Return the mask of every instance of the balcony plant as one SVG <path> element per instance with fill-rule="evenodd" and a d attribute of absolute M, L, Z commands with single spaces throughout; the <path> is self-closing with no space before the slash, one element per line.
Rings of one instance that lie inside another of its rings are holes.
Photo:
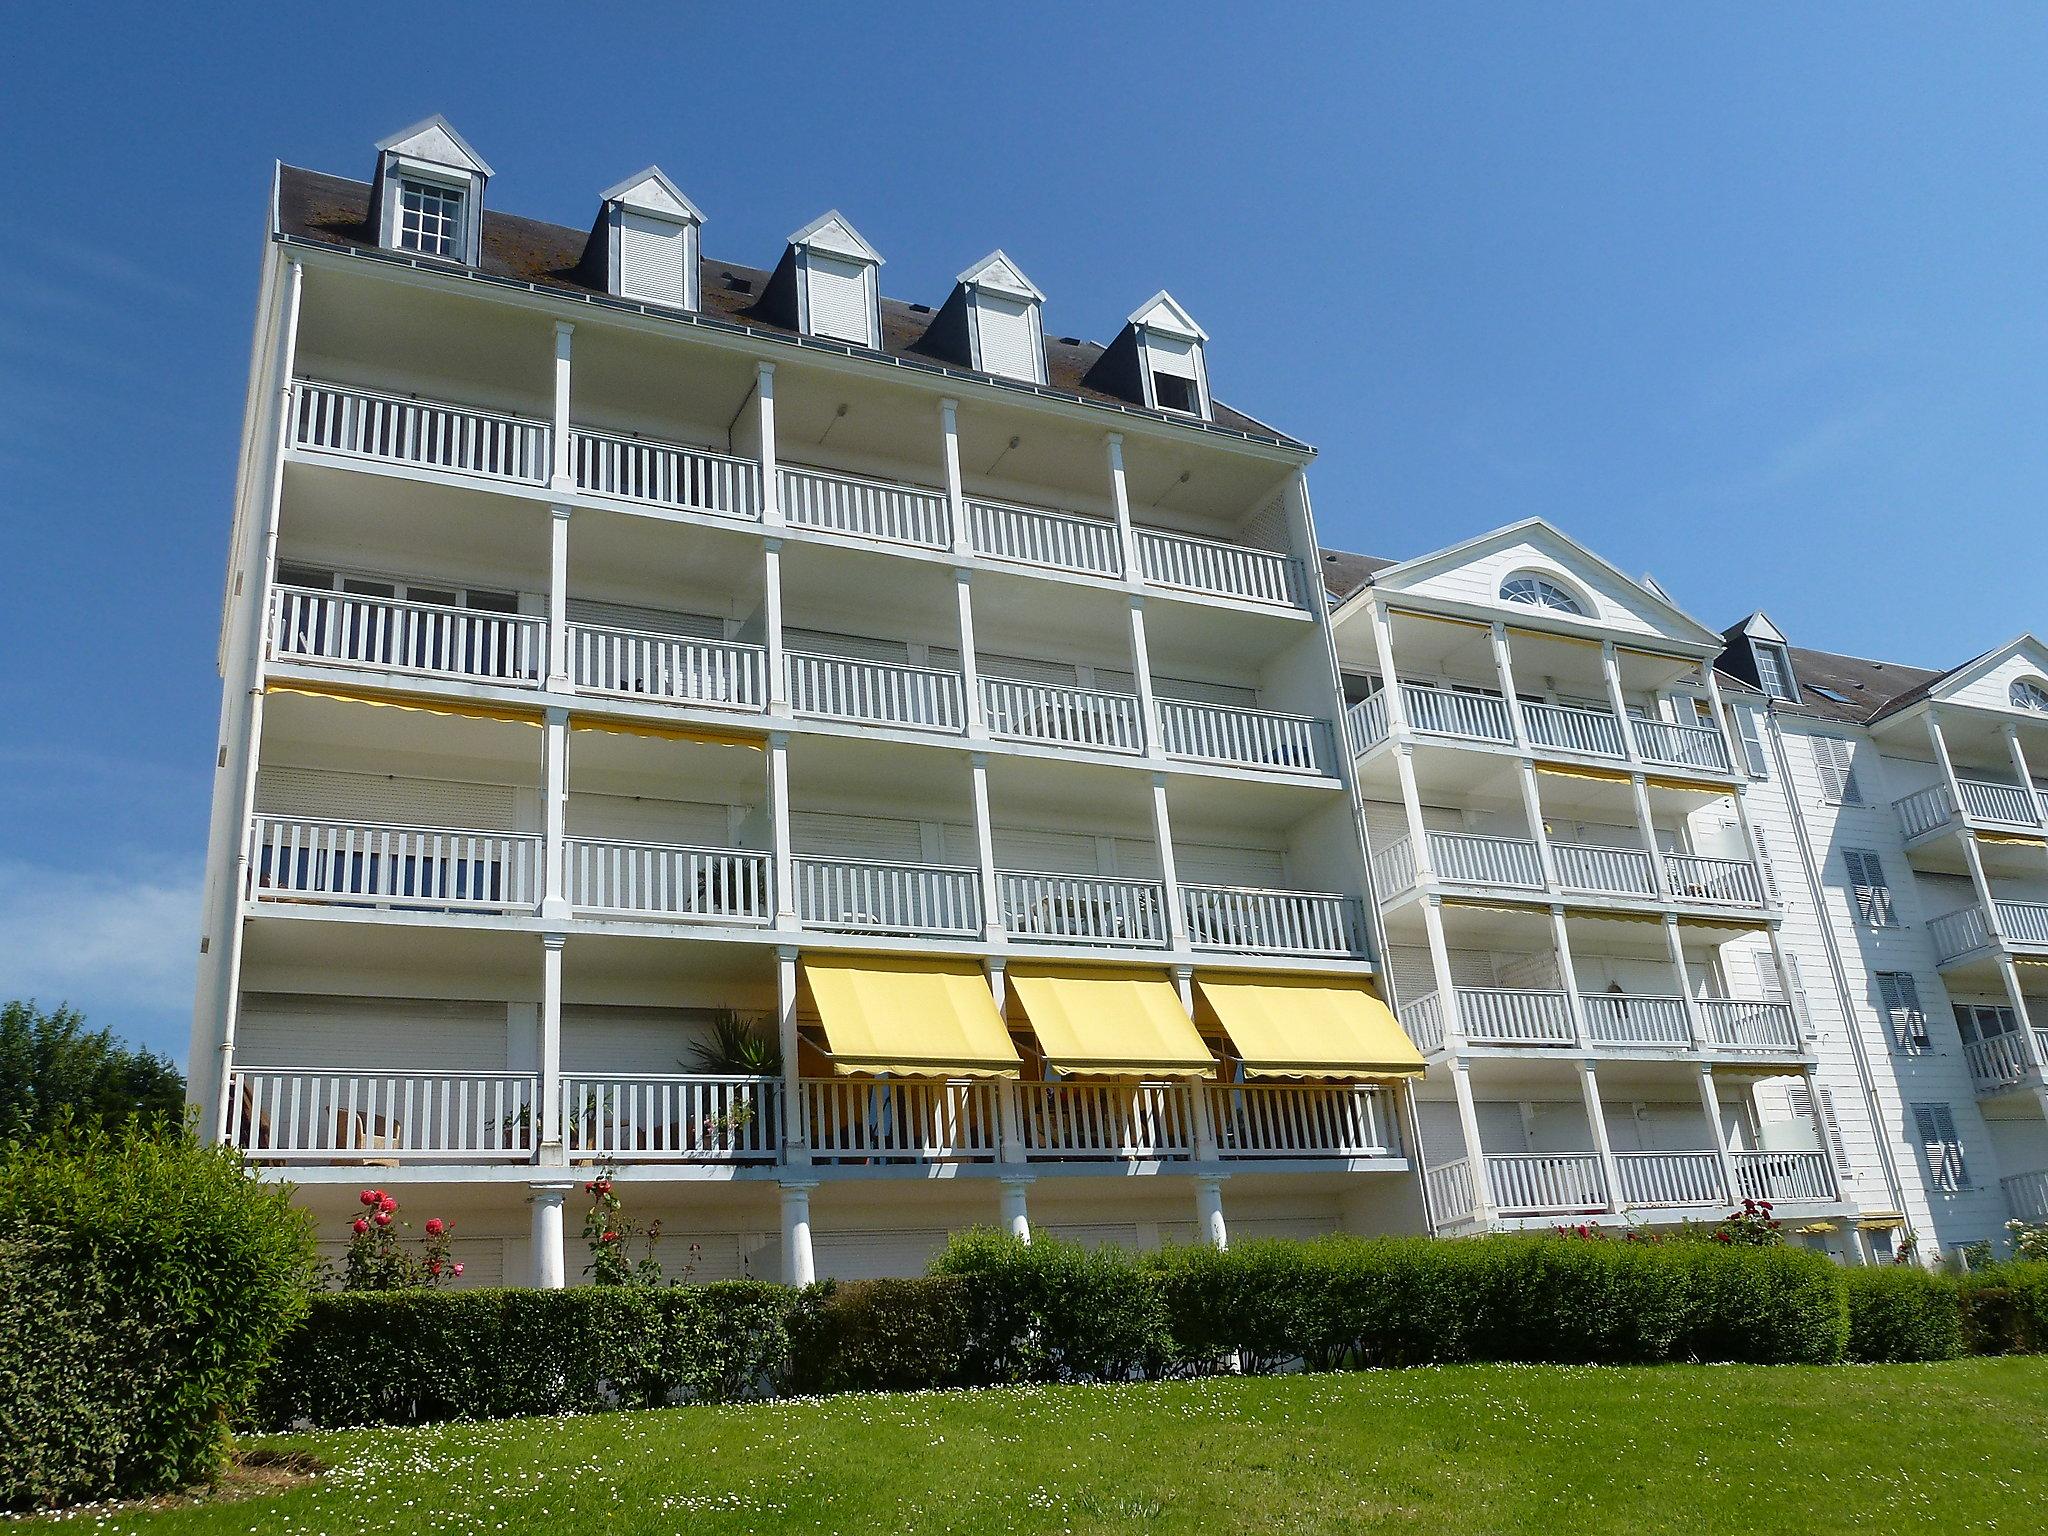
<path fill-rule="evenodd" d="M 708 1036 L 692 1045 L 690 1067 L 696 1072 L 723 1077 L 780 1078 L 784 1066 L 780 1043 L 764 1016 L 726 1008 L 713 1017 Z M 731 1151 L 743 1132 L 760 1116 L 760 1108 L 749 1093 L 735 1098 L 729 1110 L 705 1117 L 701 1129 L 706 1146 Z"/>
<path fill-rule="evenodd" d="M 2048 1262 L 2048 1221 L 2036 1222 L 2014 1219 L 2006 1224 L 2015 1260 L 2025 1262 Z"/>

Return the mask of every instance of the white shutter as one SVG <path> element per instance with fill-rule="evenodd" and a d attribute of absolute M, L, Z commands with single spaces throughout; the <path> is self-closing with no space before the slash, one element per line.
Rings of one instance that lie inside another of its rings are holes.
<path fill-rule="evenodd" d="M 1169 677 L 1156 677 L 1154 683 L 1154 693 L 1157 698 L 1249 708 L 1258 706 L 1257 689 L 1235 685 Z"/>
<path fill-rule="evenodd" d="M 1817 1119 L 1838 1171 L 1845 1175 L 1853 1172 L 1840 1125 L 1831 1089 L 1821 1086 L 1818 1091 L 1818 1105 L 1806 1102 L 1806 1109 Z M 1805 1101 L 1805 1088 L 1801 1086 L 1790 1089 L 1795 1107 Z"/>
<path fill-rule="evenodd" d="M 1821 780 L 1824 796 L 1827 800 L 1844 805 L 1860 805 L 1864 803 L 1860 787 L 1855 777 L 1852 744 L 1844 739 L 1824 736 L 1810 737 L 1817 771 Z"/>
<path fill-rule="evenodd" d="M 1145 334 L 1145 349 L 1148 355 L 1150 367 L 1155 371 L 1191 380 L 1196 380 L 1195 345 L 1192 341 L 1149 330 Z"/>
<path fill-rule="evenodd" d="M 730 808 L 724 804 L 587 793 L 572 790 L 567 807 L 568 832 L 575 837 L 652 842 L 722 848 L 730 845 Z"/>
<path fill-rule="evenodd" d="M 688 270 L 689 242 L 684 225 L 621 209 L 618 236 L 620 243 L 620 295 L 676 307 L 687 307 L 689 297 Z"/>
<path fill-rule="evenodd" d="M 600 1076 L 611 1074 L 670 1074 L 694 1072 L 691 1046 L 705 1035 L 701 1012 L 678 1009 L 569 1004 L 562 1012 L 561 1066 L 564 1073 Z"/>
<path fill-rule="evenodd" d="M 1893 921 L 1892 898 L 1878 855 L 1868 850 L 1846 849 L 1843 856 L 1848 880 L 1859 917 L 1865 924 L 1875 927 L 1889 926 Z"/>
<path fill-rule="evenodd" d="M 1926 1017 L 1919 998 L 1915 979 L 1910 973 L 1878 972 L 1875 977 L 1880 999 L 1897 1049 L 1907 1052 L 1926 1051 L 1930 1045 Z"/>
<path fill-rule="evenodd" d="M 566 602 L 566 617 L 570 623 L 645 631 L 651 633 L 701 639 L 723 639 L 724 621 L 712 616 L 572 598 Z"/>
<path fill-rule="evenodd" d="M 977 652 L 978 672 L 984 676 L 1015 681 L 1068 686 L 1075 686 L 1077 673 L 1074 664 L 1047 660 Z M 1108 687 L 1098 679 L 1098 686 Z"/>
<path fill-rule="evenodd" d="M 1930 1181 L 1937 1189 L 1955 1191 L 1967 1187 L 1967 1172 L 1951 1108 L 1946 1104 L 1915 1104 L 1912 1108 L 1917 1136 L 1921 1144 Z"/>
<path fill-rule="evenodd" d="M 1768 779 L 1768 760 L 1762 736 L 1764 728 L 1762 711 L 1745 706 L 1737 706 L 1734 712 L 1749 774 L 1755 779 Z"/>
<path fill-rule="evenodd" d="M 825 255 L 813 248 L 806 254 L 810 333 L 862 345 L 871 345 L 873 340 L 868 292 L 867 264 Z"/>
<path fill-rule="evenodd" d="M 1774 862 L 1765 830 L 1759 827 L 1754 829 L 1754 854 L 1760 870 L 1766 895 L 1771 902 L 1778 902 L 1782 896 L 1776 879 Z"/>
<path fill-rule="evenodd" d="M 790 650 L 810 652 L 844 658 L 902 664 L 908 662 L 909 652 L 907 642 L 837 632 L 785 627 L 785 643 Z"/>
<path fill-rule="evenodd" d="M 980 367 L 986 372 L 1035 382 L 1039 376 L 1038 348 L 1031 303 L 983 292 L 975 300 L 980 349 Z"/>
<path fill-rule="evenodd" d="M 261 814 L 480 831 L 516 830 L 516 793 L 510 786 L 400 777 L 324 769 L 278 766 L 259 770 L 255 808 Z"/>

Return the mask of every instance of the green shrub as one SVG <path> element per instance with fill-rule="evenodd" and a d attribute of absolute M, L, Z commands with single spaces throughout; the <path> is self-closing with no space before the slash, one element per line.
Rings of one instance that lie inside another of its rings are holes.
<path fill-rule="evenodd" d="M 1159 1280 L 1124 1249 L 1108 1246 L 1092 1249 L 1045 1236 L 1029 1243 L 995 1230 L 976 1229 L 957 1234 L 932 1263 L 932 1273 L 970 1281 L 969 1347 L 962 1362 L 967 1380 L 979 1384 L 1037 1381 L 1113 1381 L 1162 1371 L 1174 1348 Z"/>
<path fill-rule="evenodd" d="M 854 1390 L 906 1391 L 969 1385 L 966 1369 L 974 1311 L 967 1281 L 950 1275 L 909 1279 L 879 1279 L 837 1284 L 829 1282 L 809 1289 L 791 1318 L 791 1390 L 817 1394 Z"/>
<path fill-rule="evenodd" d="M 1688 1323 L 1673 1347 L 1672 1358 L 1719 1362 L 1766 1364 L 1827 1364 L 1842 1360 L 1849 1324 L 1841 1276 L 1847 1273 L 1822 1254 L 1805 1248 L 1748 1248 L 1684 1242 L 1662 1245 L 1659 1251 L 1682 1260 L 1688 1294 Z"/>
<path fill-rule="evenodd" d="M 730 1400 L 779 1389 L 788 1375 L 792 1292 L 755 1281 L 684 1287 L 584 1287 L 554 1291 L 516 1290 L 356 1292 L 316 1295 L 304 1322 L 285 1339 L 255 1416 L 264 1427 L 406 1424 Z"/>
<path fill-rule="evenodd" d="M 2048 1353 L 2048 1262 L 2002 1263 L 1964 1276 L 1958 1281 L 1962 1310 L 1964 1344 L 1970 1352 L 1980 1354 Z"/>
<path fill-rule="evenodd" d="M 1883 1363 L 1948 1360 L 1964 1351 L 1958 1286 L 1950 1277 L 1932 1274 L 1916 1266 L 1891 1265 L 1842 1271 L 1848 1306 L 1847 1359 L 1865 1363 Z"/>
<path fill-rule="evenodd" d="M 209 1480 L 223 1464 L 229 1421 L 246 1411 L 278 1341 L 303 1308 L 314 1262 L 310 1226 L 281 1187 L 259 1184 L 229 1149 L 200 1145 L 180 1128 L 68 1129 L 44 1141 L 0 1144 L 0 1299 L 0 1502 L 13 1507 L 145 1494 Z"/>

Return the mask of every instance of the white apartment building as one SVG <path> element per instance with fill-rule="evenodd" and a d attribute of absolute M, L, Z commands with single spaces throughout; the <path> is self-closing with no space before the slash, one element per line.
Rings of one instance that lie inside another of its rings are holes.
<path fill-rule="evenodd" d="M 917 1271 L 950 1230 L 983 1221 L 1131 1244 L 1419 1221 L 1398 1082 L 1423 1064 L 1371 987 L 1364 849 L 1304 473 L 1313 450 L 1212 398 L 1206 333 L 1166 292 L 1140 303 L 1107 346 L 1046 332 L 1043 296 L 1001 250 L 969 266 L 937 304 L 883 299 L 880 253 L 838 212 L 805 222 L 765 267 L 705 259 L 702 212 L 657 168 L 611 186 L 576 228 L 492 209 L 493 169 L 438 117 L 383 141 L 368 181 L 278 168 L 251 372 L 220 657 L 224 691 L 191 1079 L 206 1124 L 284 1179 L 338 1240 L 366 1182 L 454 1222 L 467 1282 L 575 1280 L 580 1183 L 610 1162 L 634 1220 L 659 1219 L 671 1272 L 806 1278 Z"/>
<path fill-rule="evenodd" d="M 1996 1240 L 2009 1214 L 2048 1220 L 2048 1035 L 2027 1013 L 2048 972 L 2048 649 L 2027 637 L 1945 674 L 1795 647 L 1760 614 L 1721 634 L 1538 520 L 1399 563 L 1319 550 L 1304 477 L 1313 450 L 1212 397 L 1207 334 L 1166 292 L 1139 304 L 1107 346 L 1046 331 L 1045 297 L 1002 250 L 973 263 L 934 305 L 883 298 L 880 253 L 836 211 L 804 223 L 766 267 L 707 259 L 702 211 L 655 167 L 603 191 L 587 227 L 535 222 L 486 207 L 493 170 L 438 117 L 383 141 L 368 181 L 278 167 L 252 365 L 219 660 L 224 688 L 190 1081 L 205 1123 L 299 1193 L 337 1247 L 366 1182 L 455 1223 L 466 1283 L 575 1281 L 582 1181 L 612 1165 L 633 1219 L 661 1221 L 672 1275 L 807 1278 L 918 1272 L 949 1231 L 981 1222 L 1129 1245 L 1312 1233 L 1670 1225 L 1766 1198 L 1798 1239 L 1857 1263 Z"/>

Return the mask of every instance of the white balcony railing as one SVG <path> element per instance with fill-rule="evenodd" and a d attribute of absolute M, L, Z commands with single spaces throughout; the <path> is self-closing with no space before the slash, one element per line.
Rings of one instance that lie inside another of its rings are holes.
<path fill-rule="evenodd" d="M 999 738 L 1136 754 L 1145 750 L 1138 698 L 1122 693 L 983 676 L 980 681 L 988 730 Z"/>
<path fill-rule="evenodd" d="M 940 1162 L 994 1160 L 1000 1148 L 1000 1101 L 995 1080 L 879 1079 L 804 1079 L 799 1083 L 804 1129 L 814 1161 Z"/>
<path fill-rule="evenodd" d="M 1122 574 L 1122 557 L 1116 524 L 1109 521 L 973 498 L 965 502 L 973 550 L 980 555 L 1044 568 L 1114 577 Z"/>
<path fill-rule="evenodd" d="M 1469 1042 L 1477 1044 L 1527 1046 L 1571 1045 L 1575 1040 L 1575 1032 L 1567 997 L 1563 992 L 1533 989 L 1458 987 L 1455 994 L 1459 1026 Z"/>
<path fill-rule="evenodd" d="M 1388 732 L 1386 712 L 1386 695 L 1383 690 L 1349 705 L 1346 711 L 1346 726 L 1350 749 L 1354 755 L 1363 754 L 1386 739 Z"/>
<path fill-rule="evenodd" d="M 779 478 L 782 511 L 789 524 L 905 544 L 942 549 L 951 547 L 951 525 L 945 494 L 928 488 L 801 467 L 783 466 Z"/>
<path fill-rule="evenodd" d="M 1995 903 L 1999 925 L 2008 943 L 2013 945 L 2048 946 L 2048 903 L 1999 899 Z"/>
<path fill-rule="evenodd" d="M 503 911 L 530 908 L 536 900 L 541 853 L 539 838 L 518 834 L 389 825 L 328 819 L 258 815 L 251 824 L 250 895 L 257 899 Z"/>
<path fill-rule="evenodd" d="M 563 1077 L 563 1137 L 571 1159 L 651 1161 L 768 1162 L 780 1157 L 783 1140 L 783 1084 L 776 1078 L 688 1074 L 570 1075 Z"/>
<path fill-rule="evenodd" d="M 1690 1046 L 1690 1030 L 1684 999 L 1678 996 L 1612 993 L 1582 993 L 1581 1002 L 1589 1041 L 1602 1047 L 1630 1049 L 1677 1050 Z"/>
<path fill-rule="evenodd" d="M 1961 779 L 1958 784 L 1965 813 L 1973 819 L 2032 830 L 2040 828 L 2039 802 L 2034 791 L 2009 785 L 1972 779 Z"/>
<path fill-rule="evenodd" d="M 1696 1205 L 1718 1205 L 1729 1202 L 1718 1153 L 1711 1151 L 1617 1153 L 1616 1162 L 1625 1205 L 1664 1207 Z"/>
<path fill-rule="evenodd" d="M 1397 838 L 1384 847 L 1373 850 L 1370 861 L 1374 891 L 1379 901 L 1385 902 L 1413 887 L 1418 877 L 1412 840 L 1406 836 Z"/>
<path fill-rule="evenodd" d="M 1470 740 L 1505 743 L 1514 741 L 1514 729 L 1506 700 L 1496 695 L 1410 684 L 1402 684 L 1402 702 L 1411 728 L 1418 732 Z"/>
<path fill-rule="evenodd" d="M 730 848 L 712 848 L 578 837 L 565 840 L 569 900 L 578 911 L 593 914 L 654 917 L 756 924 L 768 922 L 773 914 L 770 855 Z"/>
<path fill-rule="evenodd" d="M 983 924 L 978 873 L 971 868 L 805 856 L 793 860 L 797 914 L 806 926 L 847 932 L 875 934 L 917 934 L 964 937 L 980 935 Z"/>
<path fill-rule="evenodd" d="M 1643 849 L 1556 842 L 1551 845 L 1560 881 L 1565 889 L 1577 892 L 1648 897 L 1656 894 L 1654 872 L 1648 856 Z"/>
<path fill-rule="evenodd" d="M 1424 1177 L 1424 1190 L 1432 1224 L 1440 1227 L 1458 1223 L 1471 1216 L 1475 1208 L 1475 1193 L 1471 1166 L 1468 1160 L 1461 1158 L 1426 1170 Z"/>
<path fill-rule="evenodd" d="M 1666 876 L 1674 900 L 1760 909 L 1765 903 L 1765 894 L 1757 866 L 1751 861 L 1667 853 L 1664 857 Z"/>
<path fill-rule="evenodd" d="M 954 671 L 804 652 L 788 652 L 786 658 L 791 706 L 798 713 L 824 718 L 884 724 L 953 733 L 965 730 L 962 675 Z"/>
<path fill-rule="evenodd" d="M 1171 755 L 1202 761 L 1293 772 L 1324 774 L 1334 772 L 1326 722 L 1314 717 L 1280 714 L 1267 711 L 1170 699 L 1157 700 L 1164 749 Z"/>
<path fill-rule="evenodd" d="M 1135 530 L 1140 572 L 1147 582 L 1188 591 L 1293 607 L 1303 604 L 1306 588 L 1297 561 L 1286 555 L 1211 539 L 1167 533 L 1158 529 L 1142 528 Z"/>
<path fill-rule="evenodd" d="M 1954 801 L 1946 785 L 1934 785 L 1895 800 L 1894 809 L 1899 819 L 1903 837 L 1910 840 L 1947 825 L 1954 815 Z"/>
<path fill-rule="evenodd" d="M 477 679 L 521 686 L 538 683 L 546 650 L 546 623 L 537 616 L 484 612 L 464 608 L 282 585 L 273 591 L 269 651 L 274 658 L 347 664 L 424 675 Z"/>
<path fill-rule="evenodd" d="M 589 692 L 756 710 L 766 705 L 766 653 L 760 646 L 573 622 L 568 628 L 572 672 L 576 687 Z"/>
<path fill-rule="evenodd" d="M 1182 1083 L 1069 1081 L 1018 1084 L 1022 1137 L 1026 1157 L 1035 1159 L 1144 1161 L 1187 1157 L 1193 1152 L 1193 1106 L 1190 1088 Z"/>
<path fill-rule="evenodd" d="M 592 494 L 689 511 L 695 511 L 757 521 L 761 517 L 760 467 L 753 461 L 682 444 L 576 428 L 570 432 L 577 488 Z"/>
<path fill-rule="evenodd" d="M 1928 924 L 1930 938 L 1934 946 L 1938 963 L 1945 963 L 1990 946 L 1990 933 L 1981 908 L 1973 905 L 1934 917 Z"/>
<path fill-rule="evenodd" d="M 1163 886 L 1154 881 L 1000 870 L 998 880 L 1004 930 L 1014 937 L 1060 942 L 1096 942 L 1154 946 L 1165 944 L 1169 938 Z"/>
<path fill-rule="evenodd" d="M 1211 1084 L 1206 1085 L 1220 1153 L 1223 1158 L 1370 1157 L 1399 1155 L 1400 1142 L 1397 1117 L 1388 1091 L 1374 1085 L 1264 1084 Z"/>
<path fill-rule="evenodd" d="M 1533 840 L 1477 834 L 1434 832 L 1428 833 L 1430 859 L 1437 878 L 1451 882 L 1540 890 L 1544 883 L 1540 856 Z"/>
<path fill-rule="evenodd" d="M 308 1067 L 237 1068 L 230 1074 L 225 1115 L 226 1140 L 253 1160 L 385 1161 L 419 1159 L 443 1161 L 525 1161 L 531 1158 L 538 1140 L 537 1081 L 533 1075 L 501 1072 L 369 1072 Z"/>
<path fill-rule="evenodd" d="M 546 482 L 551 468 L 550 428 L 546 422 L 520 416 L 353 387 L 301 379 L 294 388 L 292 439 L 295 448 L 341 454 L 538 485 Z"/>
<path fill-rule="evenodd" d="M 2032 1074 L 2023 1037 L 2017 1029 L 2006 1033 L 1965 1043 L 1964 1054 L 1970 1066 L 1975 1088 L 1980 1092 L 1995 1092 L 2027 1082 Z"/>
<path fill-rule="evenodd" d="M 1797 1055 L 1802 1049 L 1801 1032 L 1792 1008 L 1786 1002 L 1731 998 L 1708 998 L 1698 1001 L 1707 1043 L 1720 1049 Z"/>
<path fill-rule="evenodd" d="M 1396 1015 L 1404 1031 L 1421 1052 L 1427 1053 L 1440 1049 L 1444 1043 L 1445 1035 L 1441 999 L 1433 992 L 1401 1005 Z"/>
<path fill-rule="evenodd" d="M 1361 952 L 1354 902 L 1340 895 L 1202 884 L 1181 885 L 1182 902 L 1190 941 L 1195 947 L 1263 953 L 1340 956 Z"/>
<path fill-rule="evenodd" d="M 1557 1154 L 1485 1154 L 1484 1159 L 1493 1205 L 1507 1215 L 1580 1214 L 1605 1210 L 1608 1198 L 1598 1155 L 1590 1153 L 1561 1153 Z"/>
<path fill-rule="evenodd" d="M 1831 1202 L 1838 1198 L 1826 1155 L 1818 1151 L 1739 1151 L 1732 1154 L 1737 1176 L 1738 1198 L 1787 1202 Z"/>
<path fill-rule="evenodd" d="M 2001 1187 L 2011 1216 L 2015 1219 L 2032 1222 L 2048 1221 L 2048 1171 L 2036 1171 L 2007 1176 L 2001 1179 Z"/>
<path fill-rule="evenodd" d="M 1543 747 L 1588 755 L 1625 758 L 1627 749 L 1620 721 L 1610 712 L 1538 702 L 1524 702 L 1521 706 L 1526 728 L 1532 742 Z"/>
<path fill-rule="evenodd" d="M 1710 727 L 1675 723 L 1632 716 L 1630 726 L 1640 756 L 1647 761 L 1661 765 L 1690 768 L 1716 773 L 1728 773 L 1731 766 L 1725 739 L 1719 731 Z"/>

